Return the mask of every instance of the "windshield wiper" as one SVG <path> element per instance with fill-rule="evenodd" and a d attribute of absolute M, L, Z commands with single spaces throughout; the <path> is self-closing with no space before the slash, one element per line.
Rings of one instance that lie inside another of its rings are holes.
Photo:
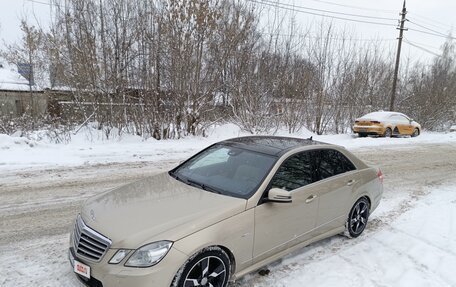
<path fill-rule="evenodd" d="M 173 171 L 169 171 L 168 174 L 172 177 L 179 181 L 186 183 L 187 183 L 184 179 L 175 174 L 175 172 Z"/>
<path fill-rule="evenodd" d="M 200 183 L 191 179 L 188 179 L 187 177 L 187 183 L 196 187 L 198 187 L 204 190 L 215 193 L 220 194 L 222 194 L 222 192 L 214 188 L 209 186 L 202 183 Z"/>

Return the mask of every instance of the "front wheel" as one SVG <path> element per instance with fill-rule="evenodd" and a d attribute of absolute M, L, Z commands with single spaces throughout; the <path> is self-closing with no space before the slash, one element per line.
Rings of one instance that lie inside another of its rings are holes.
<path fill-rule="evenodd" d="M 369 213 L 370 205 L 368 200 L 364 197 L 358 200 L 354 205 L 350 211 L 347 221 L 346 226 L 346 235 L 351 238 L 355 238 L 361 235 L 365 228 L 367 224 Z"/>
<path fill-rule="evenodd" d="M 171 286 L 174 287 L 191 287 L 195 286 L 210 287 L 227 287 L 231 271 L 230 264 L 230 260 L 225 251 L 218 247 L 211 247 L 210 249 L 204 250 L 190 258 L 184 266 L 182 266 L 175 277 Z"/>
<path fill-rule="evenodd" d="M 416 137 L 420 135 L 420 132 L 418 128 L 415 128 L 414 133 L 413 131 L 412 137 Z"/>

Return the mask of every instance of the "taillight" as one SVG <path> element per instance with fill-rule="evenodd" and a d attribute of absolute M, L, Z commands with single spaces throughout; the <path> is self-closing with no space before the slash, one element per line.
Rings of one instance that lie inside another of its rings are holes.
<path fill-rule="evenodd" d="M 357 121 L 356 119 L 355 123 L 359 123 L 358 119 Z"/>
<path fill-rule="evenodd" d="M 371 121 L 372 124 L 380 124 L 380 122 L 378 121 Z"/>
<path fill-rule="evenodd" d="M 382 184 L 383 184 L 384 177 L 382 171 L 379 169 L 378 168 L 377 176 Z"/>

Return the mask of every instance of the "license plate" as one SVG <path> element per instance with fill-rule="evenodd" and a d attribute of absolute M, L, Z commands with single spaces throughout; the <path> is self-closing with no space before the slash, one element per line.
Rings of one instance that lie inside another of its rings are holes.
<path fill-rule="evenodd" d="M 360 132 L 367 132 L 368 130 L 364 128 L 360 128 L 359 131 Z"/>
<path fill-rule="evenodd" d="M 74 272 L 89 279 L 90 279 L 90 266 L 89 266 L 77 261 L 78 260 L 74 260 Z"/>

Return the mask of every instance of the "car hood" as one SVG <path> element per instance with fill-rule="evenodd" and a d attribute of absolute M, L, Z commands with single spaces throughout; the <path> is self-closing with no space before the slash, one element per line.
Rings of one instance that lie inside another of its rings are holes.
<path fill-rule="evenodd" d="M 87 200 L 82 209 L 81 215 L 86 225 L 112 240 L 112 248 L 128 248 L 135 249 L 145 244 L 156 241 L 165 240 L 176 241 L 197 231 L 244 211 L 246 207 L 246 200 L 213 193 L 190 186 L 175 179 L 167 173 L 162 173 L 155 176 L 108 191 Z"/>

